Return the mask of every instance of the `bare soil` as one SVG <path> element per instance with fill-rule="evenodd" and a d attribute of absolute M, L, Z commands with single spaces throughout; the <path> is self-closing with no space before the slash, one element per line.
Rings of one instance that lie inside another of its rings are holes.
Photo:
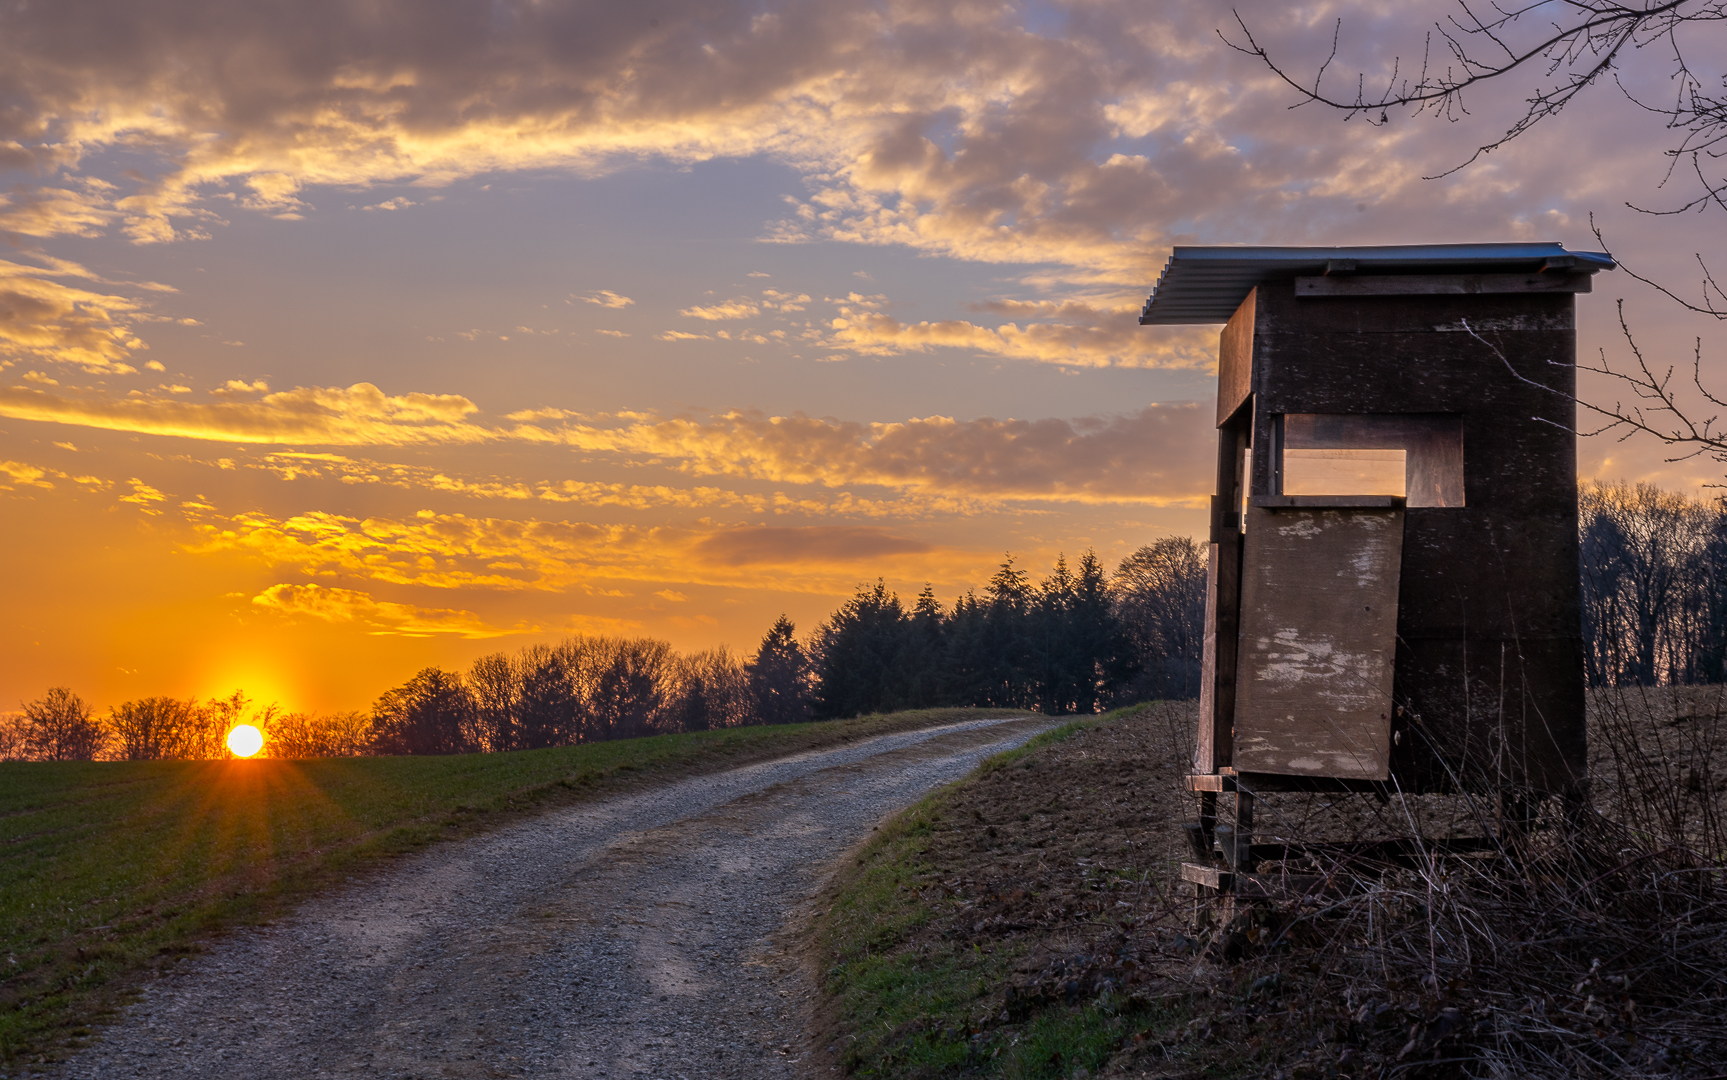
<path fill-rule="evenodd" d="M 921 815 L 920 847 L 897 887 L 895 907 L 921 906 L 928 918 L 905 920 L 871 947 L 929 972 L 956 958 L 994 976 L 957 1015 L 932 1010 L 886 1031 L 837 997 L 825 998 L 817 1018 L 818 1054 L 830 1070 L 876 1076 L 993 1076 L 1000 1049 L 1029 1043 L 1053 1016 L 1100 1016 L 1112 1034 L 1101 1060 L 1056 1048 L 1010 1075 L 1061 1077 L 1455 1077 L 1470 1075 L 1727 1077 L 1726 910 L 1691 867 L 1718 866 L 1726 724 L 1720 687 L 1694 691 L 1604 692 L 1590 702 L 1597 816 L 1567 830 L 1550 799 L 1515 872 L 1390 870 L 1358 882 L 1354 896 L 1329 914 L 1312 903 L 1258 907 L 1230 926 L 1201 931 L 1179 865 L 1191 858 L 1182 824 L 1197 818 L 1197 797 L 1182 791 L 1195 715 L 1192 705 L 1159 705 L 1080 733 L 950 790 Z M 1256 809 L 1256 842 L 1480 836 L 1493 827 L 1491 800 L 1462 795 L 1394 796 L 1283 793 L 1263 795 Z M 830 907 L 863 887 L 872 850 L 863 849 L 824 894 Z M 1621 820 L 1663 828 L 1666 839 L 1622 831 Z M 855 959 L 832 951 L 810 960 L 822 970 Z M 917 1064 L 940 1059 L 932 1043 L 960 1049 L 945 1065 Z"/>

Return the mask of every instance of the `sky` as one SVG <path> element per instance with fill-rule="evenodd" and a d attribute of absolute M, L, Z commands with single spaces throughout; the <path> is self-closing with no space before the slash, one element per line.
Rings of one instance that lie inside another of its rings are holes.
<path fill-rule="evenodd" d="M 1594 250 L 1592 218 L 1622 262 L 1691 296 L 1727 214 L 1643 215 L 1688 201 L 1696 181 L 1668 171 L 1671 134 L 1616 85 L 1602 85 L 1515 142 L 1439 180 L 1507 126 L 1541 71 L 1439 117 L 1392 110 L 1378 126 L 1306 106 L 1258 60 L 1227 47 L 1239 16 L 1290 70 L 1312 77 L 1338 37 L 1326 84 L 1347 91 L 1415 58 L 1448 3 L 1062 3 L 482 0 L 218 3 L 213 0 L 18 0 L 0 11 L 0 708 L 67 684 L 99 708 L 142 696 L 246 693 L 296 710 L 359 709 L 418 670 L 576 633 L 663 637 L 684 651 L 726 644 L 747 654 L 781 612 L 806 633 L 866 581 L 951 599 L 982 584 L 1007 553 L 1036 575 L 1091 548 L 1110 568 L 1142 544 L 1204 530 L 1217 327 L 1138 327 L 1135 317 L 1173 244 L 1356 244 L 1539 240 Z M 1579 300 L 1580 353 L 1625 358 L 1618 303 L 1648 355 L 1727 379 L 1720 326 L 1684 313 L 1622 273 Z M 1580 477 L 1651 481 L 1706 496 L 1722 465 L 1677 461 L 1652 441 L 1591 438 L 1580 449 Z M 1671 88 L 1659 41 L 1618 69 L 1628 94 L 1655 100 Z M 1696 37 L 1692 57 L 1727 56 L 1727 42 Z"/>

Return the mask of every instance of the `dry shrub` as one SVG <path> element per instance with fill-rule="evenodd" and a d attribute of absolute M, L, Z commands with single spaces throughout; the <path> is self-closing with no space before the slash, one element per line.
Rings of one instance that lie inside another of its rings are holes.
<path fill-rule="evenodd" d="M 1727 1050 L 1727 850 L 1722 843 L 1717 758 L 1727 731 L 1721 688 L 1598 691 L 1590 702 L 1593 797 L 1566 801 L 1514 790 L 1450 796 L 1394 796 L 1381 806 L 1362 796 L 1267 795 L 1260 800 L 1259 841 L 1289 843 L 1288 858 L 1262 861 L 1258 871 L 1318 878 L 1304 898 L 1245 908 L 1209 935 L 1210 951 L 1248 992 L 1248 1003 L 1213 1021 L 1251 1023 L 1271 1038 L 1273 1076 L 1600 1077 L 1720 1075 Z M 1446 852 L 1443 839 L 1467 834 L 1487 840 L 1477 852 Z M 1401 837 L 1405 850 L 1395 855 L 1366 844 Z"/>

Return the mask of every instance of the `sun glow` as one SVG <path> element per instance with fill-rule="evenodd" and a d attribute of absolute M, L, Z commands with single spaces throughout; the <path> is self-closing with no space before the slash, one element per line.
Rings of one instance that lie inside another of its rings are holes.
<path fill-rule="evenodd" d="M 241 724 L 233 728 L 227 735 L 227 746 L 237 757 L 248 758 L 258 753 L 263 745 L 263 735 L 257 727 L 247 724 Z"/>

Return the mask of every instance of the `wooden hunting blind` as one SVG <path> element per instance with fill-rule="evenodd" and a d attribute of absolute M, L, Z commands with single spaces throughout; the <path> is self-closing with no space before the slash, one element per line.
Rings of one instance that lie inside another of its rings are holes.
<path fill-rule="evenodd" d="M 1429 791 L 1507 783 L 1549 792 L 1575 792 L 1585 775 L 1585 742 L 1577 529 L 1574 297 L 1613 262 L 1604 254 L 1568 252 L 1556 243 L 1349 248 L 1176 247 L 1142 314 L 1141 325 L 1225 323 L 1219 346 L 1217 486 L 1212 508 L 1200 720 L 1191 789 L 1209 793 L 1284 789 Z"/>

